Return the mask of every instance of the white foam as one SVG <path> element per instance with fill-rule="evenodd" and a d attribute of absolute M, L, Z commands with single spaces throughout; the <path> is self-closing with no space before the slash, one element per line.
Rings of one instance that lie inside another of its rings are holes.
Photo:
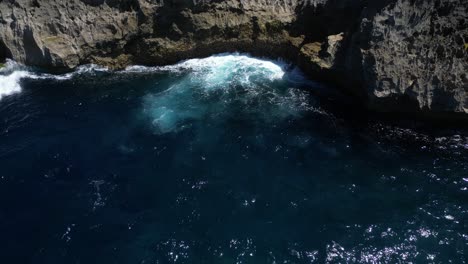
<path fill-rule="evenodd" d="M 235 68 L 251 68 L 252 72 L 259 71 L 265 71 L 270 73 L 269 78 L 274 79 L 281 79 L 284 75 L 284 71 L 281 65 L 268 60 L 264 60 L 250 57 L 246 55 L 230 54 L 222 54 L 200 59 L 193 59 L 187 60 L 172 66 L 166 66 L 161 68 L 165 69 L 174 70 L 185 69 L 189 69 L 193 71 L 216 70 L 235 70 Z"/>
<path fill-rule="evenodd" d="M 16 71 L 8 75 L 4 75 L 4 76 L 0 75 L 0 99 L 1 99 L 5 96 L 11 95 L 12 94 L 21 92 L 20 79 L 24 78 L 29 76 L 29 73 L 25 71 Z"/>
<path fill-rule="evenodd" d="M 229 77 L 230 74 L 235 74 L 237 69 L 241 69 L 245 71 L 246 76 L 245 80 L 248 81 L 248 76 L 261 74 L 265 77 L 271 80 L 279 80 L 283 78 L 285 74 L 286 63 L 278 61 L 274 62 L 274 61 L 253 58 L 248 55 L 235 54 L 221 54 L 199 59 L 189 59 L 173 65 L 154 67 L 149 67 L 137 65 L 128 67 L 121 73 L 141 73 L 164 72 L 169 72 L 178 73 L 188 71 L 207 75 L 207 81 L 212 81 L 215 85 L 220 81 L 225 81 L 225 77 Z"/>
<path fill-rule="evenodd" d="M 235 79 L 244 83 L 244 84 L 248 84 L 252 78 L 259 77 L 266 78 L 272 81 L 282 79 L 285 74 L 284 65 L 267 60 L 253 58 L 247 55 L 231 54 L 222 54 L 200 59 L 192 59 L 184 61 L 175 65 L 161 67 L 162 70 L 166 70 L 180 72 L 180 71 L 189 70 L 193 72 L 203 74 L 206 82 L 209 86 L 219 85 L 227 82 L 231 82 Z"/>
<path fill-rule="evenodd" d="M 161 67 L 152 67 L 137 65 L 132 65 L 134 66 L 129 66 L 121 73 L 149 73 L 154 72 L 161 71 Z"/>

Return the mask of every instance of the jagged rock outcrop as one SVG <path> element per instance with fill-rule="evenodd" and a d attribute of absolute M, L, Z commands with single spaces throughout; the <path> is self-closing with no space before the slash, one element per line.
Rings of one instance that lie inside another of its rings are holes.
<path fill-rule="evenodd" d="M 440 112 L 455 112 L 468 113 L 468 52 L 463 45 L 468 42 L 468 1 L 404 1 L 400 0 L 381 8 L 377 14 L 367 13 L 363 15 L 359 35 L 363 36 L 365 41 L 359 45 L 362 57 L 363 80 L 365 84 L 369 95 L 370 101 L 374 108 L 384 107 L 390 111 L 403 110 L 412 108 Z"/>
<path fill-rule="evenodd" d="M 118 68 L 131 64 L 143 64 L 152 65 L 173 63 L 179 60 L 222 52 L 238 51 L 276 58 L 281 57 L 298 65 L 313 78 L 332 82 L 356 95 L 371 108 L 382 111 L 453 113 L 468 113 L 468 17 L 468 6 L 464 0 L 197 0 L 0 0 L 0 58 L 8 57 L 23 63 L 56 69 L 71 69 L 81 64 L 96 63 Z"/>

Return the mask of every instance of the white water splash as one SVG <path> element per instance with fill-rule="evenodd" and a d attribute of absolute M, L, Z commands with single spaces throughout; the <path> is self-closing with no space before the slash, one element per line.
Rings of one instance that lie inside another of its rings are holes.
<path fill-rule="evenodd" d="M 278 62 L 275 63 L 271 61 L 253 58 L 246 55 L 232 54 L 223 54 L 201 59 L 191 59 L 172 66 L 162 67 L 163 69 L 173 71 L 190 70 L 196 73 L 202 74 L 207 84 L 213 86 L 223 84 L 227 81 L 232 82 L 233 78 L 244 77 L 239 79 L 244 84 L 249 84 L 251 78 L 260 77 L 268 79 L 271 81 L 282 79 L 285 74 L 284 67 L 286 67 Z"/>
<path fill-rule="evenodd" d="M 236 53 L 232 54 L 224 54 L 214 55 L 206 58 L 198 59 L 191 59 L 183 61 L 174 65 L 152 67 L 140 66 L 139 65 L 127 67 L 123 72 L 132 73 L 166 72 L 179 72 L 190 71 L 200 73 L 211 73 L 211 75 L 227 74 L 232 74 L 232 72 L 226 72 L 226 70 L 233 70 L 240 67 L 241 68 L 249 67 L 257 70 L 257 73 L 261 72 L 268 73 L 268 77 L 272 80 L 277 79 L 281 79 L 285 74 L 284 68 L 287 67 L 285 63 L 279 61 L 275 62 L 268 60 L 253 58 L 248 55 L 243 55 Z M 252 71 L 250 74 L 256 72 Z"/>
<path fill-rule="evenodd" d="M 286 82 L 286 65 L 282 63 L 253 58 L 246 55 L 232 54 L 223 54 L 201 59 L 191 59 L 174 65 L 161 67 L 150 67 L 134 66 L 127 68 L 125 72 L 143 73 L 148 72 L 167 72 L 183 74 L 180 79 L 164 91 L 149 95 L 145 98 L 144 111 L 151 119 L 152 124 L 158 133 L 167 133 L 180 130 L 190 125 L 190 121 L 197 120 L 223 120 L 240 115 L 246 115 L 246 118 L 254 117 L 259 120 L 276 122 L 285 118 L 297 115 L 310 108 L 309 98 L 306 92 L 298 89 L 289 87 L 290 82 Z"/>
<path fill-rule="evenodd" d="M 0 99 L 6 96 L 21 92 L 21 88 L 20 83 L 21 79 L 28 77 L 30 74 L 29 72 L 20 67 L 20 65 L 8 59 L 4 67 L 0 69 Z"/>
<path fill-rule="evenodd" d="M 5 96 L 11 95 L 15 93 L 19 93 L 21 91 L 20 80 L 23 78 L 27 77 L 29 73 L 24 71 L 17 71 L 10 74 L 11 75 L 1 76 L 0 74 L 0 99 L 1 99 Z"/>

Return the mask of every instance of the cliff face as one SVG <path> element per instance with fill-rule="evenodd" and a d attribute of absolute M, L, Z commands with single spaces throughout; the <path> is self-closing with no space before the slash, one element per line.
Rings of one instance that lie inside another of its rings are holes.
<path fill-rule="evenodd" d="M 440 1 L 400 1 L 385 6 L 376 13 L 364 13 L 359 33 L 365 40 L 359 44 L 362 57 L 363 80 L 366 85 L 371 104 L 374 108 L 385 107 L 390 111 L 399 110 L 399 107 L 428 110 L 439 112 L 449 111 L 468 113 L 468 51 L 465 46 L 468 41 L 468 4 L 465 0 L 453 1 L 448 0 Z"/>
<path fill-rule="evenodd" d="M 313 78 L 334 82 L 361 98 L 370 108 L 382 111 L 419 111 L 468 113 L 468 14 L 468 6 L 464 0 L 244 0 L 70 0 L 2 0 L 0 4 L 0 57 L 9 57 L 26 64 L 59 69 L 70 69 L 84 63 L 96 63 L 118 68 L 131 64 L 143 64 L 152 65 L 173 63 L 179 60 L 222 52 L 239 51 L 276 58 L 281 57 L 297 64 Z"/>

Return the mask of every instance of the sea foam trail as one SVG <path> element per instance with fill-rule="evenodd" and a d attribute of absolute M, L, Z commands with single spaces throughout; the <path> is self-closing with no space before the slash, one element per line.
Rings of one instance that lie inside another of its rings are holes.
<path fill-rule="evenodd" d="M 214 88 L 224 84 L 231 84 L 235 82 L 244 85 L 248 85 L 253 81 L 260 79 L 266 79 L 270 81 L 280 80 L 286 77 L 288 65 L 280 61 L 273 61 L 254 58 L 244 54 L 233 53 L 235 54 L 221 54 L 199 59 L 189 59 L 173 65 L 152 67 L 140 66 L 129 66 L 125 70 L 113 72 L 113 74 L 164 73 L 182 73 L 189 72 L 198 76 L 202 76 L 207 88 Z M 57 75 L 45 73 L 41 73 L 30 67 L 22 65 L 11 60 L 7 60 L 5 67 L 0 70 L 0 99 L 5 96 L 21 92 L 22 89 L 21 84 L 22 79 L 49 79 L 57 81 L 69 80 L 82 75 L 90 75 L 99 72 L 112 72 L 107 68 L 91 64 L 78 67 L 75 71 L 65 74 Z M 302 82 L 306 81 L 302 74 L 295 74 L 295 71 L 290 71 L 287 77 L 289 81 Z"/>
<path fill-rule="evenodd" d="M 73 78 L 78 75 L 82 75 L 89 74 L 95 72 L 105 72 L 110 70 L 106 68 L 91 64 L 78 67 L 75 71 L 68 73 L 59 75 L 44 73 L 35 72 L 33 68 L 22 65 L 11 60 L 7 60 L 4 68 L 0 69 L 0 99 L 6 96 L 21 92 L 22 89 L 21 84 L 22 79 L 48 79 L 60 81 L 69 80 Z"/>

